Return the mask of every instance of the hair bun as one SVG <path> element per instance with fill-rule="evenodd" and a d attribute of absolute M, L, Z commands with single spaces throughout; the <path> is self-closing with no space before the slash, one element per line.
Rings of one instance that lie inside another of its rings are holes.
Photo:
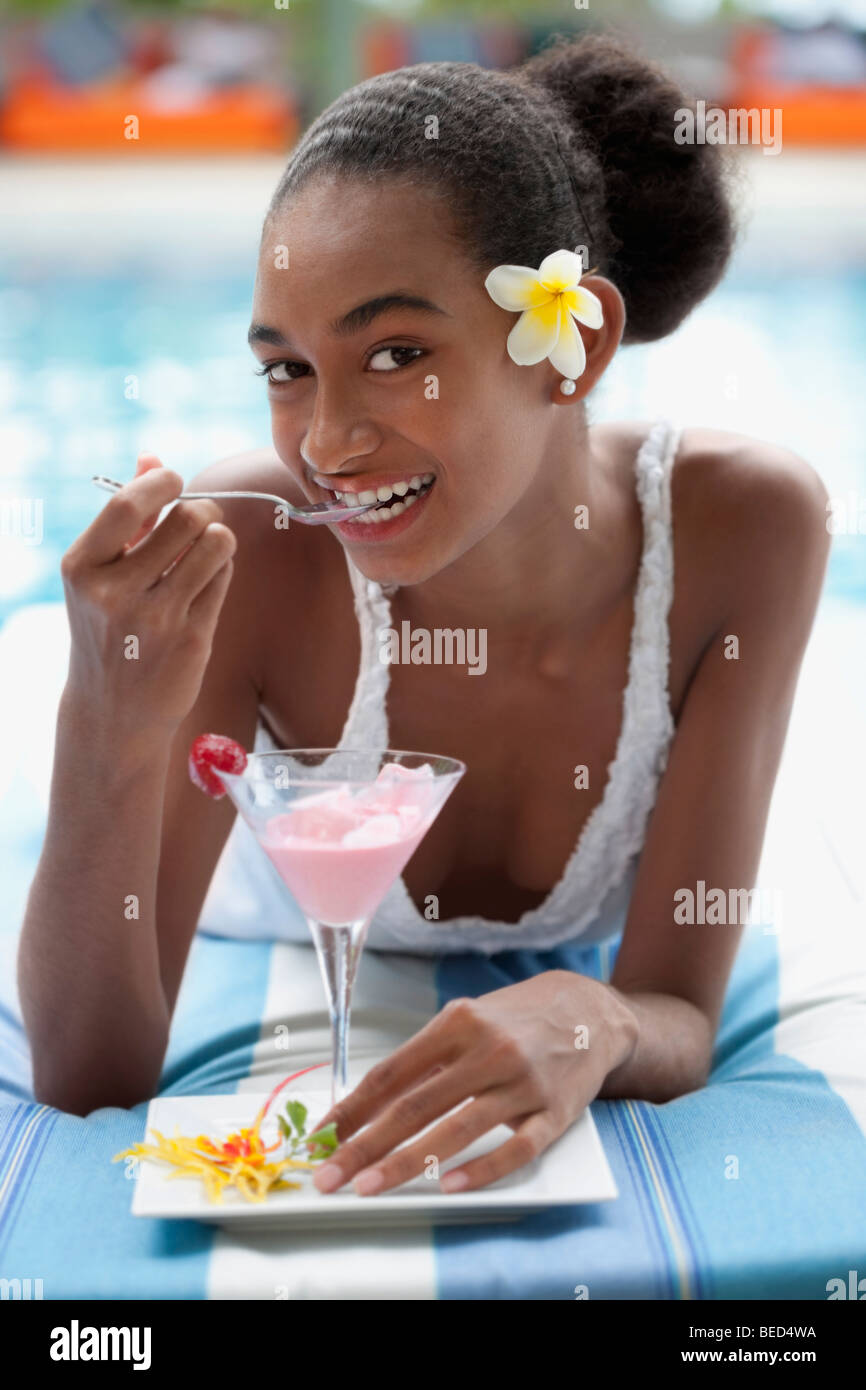
<path fill-rule="evenodd" d="M 517 79 L 545 89 L 565 113 L 572 132 L 572 150 L 595 154 L 604 179 L 603 228 L 589 215 L 590 230 L 609 250 L 600 269 L 618 286 L 626 304 L 627 322 L 623 341 L 651 341 L 672 332 L 721 278 L 736 236 L 727 187 L 730 170 L 719 146 L 675 143 L 676 111 L 693 105 L 669 75 L 617 39 L 592 34 L 577 39 L 556 35 L 551 44 L 517 69 Z"/>

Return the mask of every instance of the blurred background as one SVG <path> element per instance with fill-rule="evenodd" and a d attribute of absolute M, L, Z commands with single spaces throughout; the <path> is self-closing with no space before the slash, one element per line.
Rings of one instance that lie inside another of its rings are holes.
<path fill-rule="evenodd" d="M 782 148 L 737 147 L 742 173 L 742 238 L 725 282 L 668 341 L 622 351 L 591 404 L 595 419 L 673 415 L 683 422 L 737 430 L 789 446 L 815 465 L 832 495 L 836 528 L 822 616 L 835 690 L 848 689 L 854 710 L 866 706 L 866 52 L 866 0 L 460 0 L 236 0 L 232 3 L 0 1 L 0 625 L 61 597 L 59 556 L 106 501 L 89 483 L 95 471 L 128 479 L 138 451 L 152 451 L 187 478 L 216 457 L 270 441 L 265 391 L 245 342 L 261 220 L 288 151 L 307 122 L 346 86 L 378 72 L 424 60 L 457 59 L 506 68 L 539 49 L 553 32 L 614 29 L 666 64 L 708 106 L 782 111 Z M 863 732 L 839 718 L 839 757 Z M 27 662 L 0 680 L 28 682 Z"/>
<path fill-rule="evenodd" d="M 93 471 L 128 477 L 138 450 L 153 450 L 186 477 L 217 456 L 269 441 L 267 404 L 245 341 L 261 218 L 284 161 L 300 130 L 341 90 L 369 75 L 413 62 L 449 58 L 508 67 L 541 47 L 552 33 L 612 27 L 664 62 L 708 105 L 782 110 L 782 149 L 741 145 L 743 236 L 725 284 L 666 343 L 624 350 L 592 405 L 597 418 L 672 410 L 687 422 L 738 429 L 790 445 L 812 461 L 847 508 L 832 562 L 832 592 L 866 600 L 866 536 L 856 531 L 858 498 L 866 533 L 864 368 L 866 355 L 866 0 L 606 0 L 583 9 L 566 2 L 403 0 L 295 0 L 217 4 L 6 0 L 0 23 L 0 502 L 0 623 L 20 604 L 59 597 L 58 556 L 106 500 L 88 484 Z"/>
<path fill-rule="evenodd" d="M 590 0 L 589 7 L 543 0 L 367 0 L 234 0 L 234 4 L 115 1 L 0 0 L 0 623 L 21 604 L 60 597 L 58 557 L 105 500 L 88 483 L 93 471 L 128 477 L 138 450 L 152 450 L 187 477 L 212 459 L 270 439 L 265 397 L 245 341 L 261 218 L 285 158 L 304 126 L 341 90 L 366 76 L 412 62 L 449 58 L 507 67 L 542 47 L 552 33 L 613 28 L 668 65 L 707 105 L 781 110 L 782 149 L 741 145 L 743 235 L 724 285 L 666 343 L 623 351 L 592 405 L 597 418 L 672 410 L 687 422 L 717 425 L 788 443 L 812 461 L 846 510 L 833 550 L 831 591 L 866 601 L 866 411 L 862 386 L 866 361 L 866 0 Z"/>

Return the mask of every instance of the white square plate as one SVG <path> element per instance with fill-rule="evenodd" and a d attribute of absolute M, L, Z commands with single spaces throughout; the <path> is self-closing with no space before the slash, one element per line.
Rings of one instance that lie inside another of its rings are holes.
<path fill-rule="evenodd" d="M 437 1182 L 422 1175 L 388 1192 L 368 1197 L 358 1197 L 350 1183 L 336 1193 L 322 1194 L 312 1185 L 312 1171 L 290 1174 L 302 1183 L 301 1190 L 274 1192 L 261 1203 L 250 1203 L 233 1190 L 225 1192 L 222 1205 L 209 1202 L 202 1183 L 193 1178 L 168 1179 L 168 1166 L 143 1158 L 140 1163 L 132 1204 L 132 1215 L 170 1219 L 195 1219 L 227 1226 L 250 1224 L 258 1228 L 320 1229 L 367 1224 L 455 1223 L 515 1219 L 538 1209 L 611 1200 L 619 1195 L 592 1116 L 588 1110 L 537 1159 L 505 1178 L 476 1191 L 444 1193 Z M 168 1137 L 175 1133 L 221 1137 L 251 1122 L 267 1095 L 243 1094 L 156 1098 L 149 1103 L 147 1130 L 156 1129 Z M 441 1165 L 440 1173 L 493 1149 L 512 1136 L 512 1131 L 502 1124 Z M 330 1108 L 330 1091 L 297 1091 L 297 1097 L 307 1104 L 311 1125 Z"/>

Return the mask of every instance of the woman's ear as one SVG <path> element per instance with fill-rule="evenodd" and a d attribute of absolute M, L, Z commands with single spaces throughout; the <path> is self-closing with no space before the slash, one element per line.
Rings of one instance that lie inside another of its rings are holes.
<path fill-rule="evenodd" d="M 586 354 L 586 365 L 583 373 L 576 380 L 574 394 L 566 395 L 560 390 L 561 374 L 557 374 L 551 394 L 556 403 L 568 405 L 584 399 L 598 382 L 609 364 L 620 343 L 625 325 L 625 306 L 622 296 L 616 286 L 603 276 L 592 275 L 581 279 L 580 287 L 588 290 L 598 298 L 602 307 L 603 323 L 599 329 L 591 329 L 582 323 L 577 325 L 583 341 Z"/>

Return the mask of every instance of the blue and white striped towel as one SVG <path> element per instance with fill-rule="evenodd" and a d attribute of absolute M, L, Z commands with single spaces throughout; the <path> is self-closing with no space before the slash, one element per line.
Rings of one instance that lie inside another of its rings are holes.
<path fill-rule="evenodd" d="M 861 900 L 815 810 L 798 793 L 799 767 L 780 775 L 759 882 L 784 889 L 784 915 L 772 932 L 760 924 L 746 928 L 728 989 L 709 1086 L 664 1105 L 632 1101 L 595 1102 L 591 1107 L 621 1195 L 615 1202 L 550 1210 L 513 1224 L 294 1234 L 220 1231 L 198 1223 L 150 1221 L 130 1216 L 131 1185 L 112 1155 L 144 1136 L 146 1107 L 99 1110 L 85 1119 L 66 1116 L 29 1099 L 29 1064 L 14 986 L 18 912 L 38 853 L 40 799 L 29 751 L 27 762 L 6 772 L 3 864 L 10 903 L 0 946 L 0 1278 L 40 1280 L 44 1298 L 573 1299 L 584 1289 L 591 1299 L 824 1299 L 829 1279 L 866 1275 L 866 944 Z M 160 1094 L 264 1092 L 275 1077 L 329 1057 L 328 1020 L 312 946 L 255 940 L 232 940 L 200 933 L 194 941 L 176 1013 Z M 493 990 L 550 968 L 568 968 L 608 979 L 617 947 L 581 948 L 579 942 L 554 951 L 424 957 L 368 951 L 362 962 L 353 1012 L 352 1079 L 417 1031 L 449 998 Z M 44 710 L 42 745 L 21 741 L 50 767 Z M 299 1079 L 298 1091 L 322 1085 L 318 1073 Z"/>

